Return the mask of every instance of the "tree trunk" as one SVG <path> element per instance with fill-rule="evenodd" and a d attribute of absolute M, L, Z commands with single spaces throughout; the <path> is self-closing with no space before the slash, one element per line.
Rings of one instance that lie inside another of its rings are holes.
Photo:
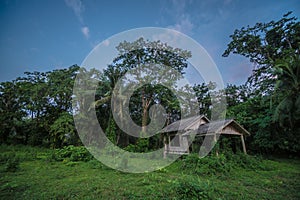
<path fill-rule="evenodd" d="M 147 107 L 143 107 L 143 111 L 142 122 L 142 132 L 146 132 L 146 128 L 148 120 L 148 112 Z"/>
<path fill-rule="evenodd" d="M 148 123 L 148 109 L 150 105 L 151 101 L 151 98 L 147 99 L 145 97 L 145 91 L 142 91 L 142 105 L 143 109 L 142 120 L 142 132 L 146 132 L 146 127 Z"/>

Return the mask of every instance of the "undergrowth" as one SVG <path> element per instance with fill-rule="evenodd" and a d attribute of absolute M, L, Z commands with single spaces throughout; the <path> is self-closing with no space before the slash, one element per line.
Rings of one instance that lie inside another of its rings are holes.
<path fill-rule="evenodd" d="M 229 173 L 233 170 L 239 168 L 250 170 L 269 170 L 268 166 L 262 162 L 262 158 L 241 153 L 235 154 L 228 153 L 226 154 L 221 154 L 217 156 L 213 155 L 208 156 L 201 158 L 196 154 L 191 154 L 184 157 L 181 161 L 181 169 L 187 172 L 200 175 L 225 175 Z"/>
<path fill-rule="evenodd" d="M 184 200 L 193 199 L 212 199 L 212 195 L 215 191 L 215 189 L 213 185 L 209 182 L 205 182 L 198 180 L 197 180 L 190 178 L 186 178 L 175 182 L 172 188 L 174 192 L 175 190 L 176 195 L 176 199 Z"/>
<path fill-rule="evenodd" d="M 87 149 L 83 146 L 77 146 L 69 145 L 71 146 L 67 146 L 61 149 L 56 149 L 51 155 L 50 159 L 52 159 L 56 161 L 73 161 L 71 162 L 80 161 L 89 161 L 93 159 L 93 157 Z"/>
<path fill-rule="evenodd" d="M 4 166 L 4 171 L 9 172 L 16 172 L 20 167 L 19 168 L 20 164 L 20 158 L 15 155 L 17 154 L 13 152 L 10 152 L 6 153 L 0 154 L 0 164 L 3 164 Z"/>
<path fill-rule="evenodd" d="M 200 158 L 194 154 L 183 157 L 167 167 L 151 173 L 135 174 L 119 172 L 110 168 L 93 158 L 84 147 L 71 146 L 55 150 L 17 146 L 0 146 L 0 199 L 152 199 L 241 199 L 299 199 L 299 160 L 267 160 L 260 157 L 241 154 L 224 153 L 217 156 L 210 155 L 204 158 Z M 124 156 L 119 168 L 127 168 L 130 164 Z"/>

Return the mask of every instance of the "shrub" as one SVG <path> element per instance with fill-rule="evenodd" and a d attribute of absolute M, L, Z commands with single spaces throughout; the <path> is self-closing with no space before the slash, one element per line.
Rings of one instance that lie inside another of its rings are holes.
<path fill-rule="evenodd" d="M 83 146 L 76 147 L 72 145 L 68 146 L 67 146 L 61 149 L 56 150 L 54 154 L 51 155 L 51 158 L 57 161 L 69 160 L 74 162 L 75 161 L 88 161 L 93 159 L 93 157 L 87 149 Z"/>
<path fill-rule="evenodd" d="M 1 153 L 0 156 L 0 162 L 1 164 L 5 164 L 9 159 L 16 157 L 16 154 L 13 152 L 3 152 L 5 153 Z"/>
<path fill-rule="evenodd" d="M 78 164 L 77 162 L 70 161 L 66 163 L 66 166 L 72 167 Z"/>
<path fill-rule="evenodd" d="M 149 150 L 149 138 L 139 138 L 137 141 L 136 145 L 135 145 L 137 153 L 138 152 L 148 152 Z"/>
<path fill-rule="evenodd" d="M 202 158 L 198 158 L 200 157 L 196 154 L 191 154 L 183 159 L 182 168 L 183 169 L 190 172 L 201 175 L 205 174 L 208 175 L 215 175 L 221 173 L 223 174 L 228 172 L 232 169 L 231 163 L 226 163 L 226 159 L 222 154 L 218 157 L 214 156 L 209 156 Z"/>
<path fill-rule="evenodd" d="M 183 158 L 181 166 L 182 169 L 188 172 L 197 174 L 202 175 L 210 175 L 225 174 L 229 173 L 232 169 L 239 168 L 254 170 L 265 170 L 269 168 L 263 163 L 261 158 L 254 156 L 246 155 L 242 153 L 235 154 L 227 153 L 226 155 L 222 154 L 218 156 L 211 155 L 203 158 L 199 158 L 198 154 L 191 154 Z"/>
<path fill-rule="evenodd" d="M 103 164 L 99 161 L 95 159 L 91 160 L 87 162 L 87 166 L 92 169 L 110 169 L 110 168 Z"/>
<path fill-rule="evenodd" d="M 174 184 L 173 189 L 175 192 L 178 199 L 203 199 L 211 199 L 211 193 L 214 190 L 212 186 L 207 183 L 200 182 L 193 179 L 185 179 L 179 181 Z"/>
<path fill-rule="evenodd" d="M 73 152 L 72 153 L 70 157 L 70 160 L 73 161 L 88 161 L 92 159 L 93 158 L 86 148 L 80 148 Z"/>
<path fill-rule="evenodd" d="M 5 162 L 9 159 L 8 158 L 12 156 L 13 158 L 16 154 L 17 151 L 18 155 L 18 159 L 21 161 L 29 161 L 36 160 L 37 158 L 38 152 L 42 149 L 40 149 L 36 147 L 27 146 L 18 144 L 19 145 L 13 145 L 9 146 L 5 145 L 1 145 L 0 148 L 1 153 L 0 156 L 0 164 L 1 162 Z"/>
<path fill-rule="evenodd" d="M 11 154 L 8 158 L 5 165 L 5 171 L 8 172 L 14 172 L 18 170 L 19 168 L 20 162 L 19 158 L 14 155 L 16 154 Z"/>
<path fill-rule="evenodd" d="M 29 152 L 26 152 L 23 159 L 29 161 L 36 160 L 37 158 L 37 152 L 33 151 Z"/>
<path fill-rule="evenodd" d="M 136 143 L 135 145 L 131 144 L 130 144 L 124 148 L 124 150 L 132 152 L 149 152 L 149 138 L 139 138 Z"/>
<path fill-rule="evenodd" d="M 124 149 L 125 150 L 131 152 L 136 152 L 136 146 L 132 144 L 127 145 Z"/>
<path fill-rule="evenodd" d="M 238 153 L 236 154 L 227 154 L 226 156 L 228 161 L 232 163 L 235 167 L 244 168 L 242 169 L 259 170 L 268 170 L 268 166 L 265 165 L 262 158 L 258 156 L 255 156 L 247 155 L 243 153 Z"/>

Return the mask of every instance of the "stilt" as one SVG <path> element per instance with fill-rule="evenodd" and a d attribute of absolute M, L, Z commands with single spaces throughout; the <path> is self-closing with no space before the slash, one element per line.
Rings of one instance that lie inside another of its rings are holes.
<path fill-rule="evenodd" d="M 166 159 L 167 157 L 167 151 L 168 149 L 167 144 L 167 140 L 166 142 L 167 138 L 166 140 L 167 136 L 162 137 L 164 138 L 164 147 L 163 158 Z"/>
<path fill-rule="evenodd" d="M 247 154 L 246 149 L 245 143 L 243 135 L 241 135 L 241 138 L 243 150 L 244 154 Z"/>
<path fill-rule="evenodd" d="M 215 133 L 213 137 L 214 147 L 218 147 L 215 145 L 217 144 L 216 133 Z M 215 148 L 215 153 L 218 158 L 219 154 L 219 153 L 217 148 Z"/>

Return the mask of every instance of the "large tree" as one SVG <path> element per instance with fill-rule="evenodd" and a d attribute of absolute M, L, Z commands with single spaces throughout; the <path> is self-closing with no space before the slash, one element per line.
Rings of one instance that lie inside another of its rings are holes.
<path fill-rule="evenodd" d="M 290 17 L 291 11 L 283 16 L 283 18 L 277 21 L 273 21 L 266 23 L 258 23 L 252 27 L 248 26 L 234 31 L 234 34 L 230 36 L 232 40 L 222 56 L 229 56 L 230 53 L 237 54 L 247 57 L 255 66 L 253 73 L 248 79 L 248 83 L 251 88 L 253 98 L 243 105 L 253 105 L 249 107 L 258 109 L 257 112 L 265 114 L 259 115 L 255 114 L 256 117 L 253 122 L 256 122 L 260 128 L 256 133 L 257 142 L 260 143 L 264 140 L 269 141 L 268 146 L 274 149 L 277 147 L 282 150 L 298 151 L 300 147 L 296 142 L 299 138 L 300 124 L 300 68 L 299 64 L 300 52 L 300 23 L 296 17 Z M 274 121 L 281 126 L 271 126 Z M 261 105 L 259 109 L 257 105 Z M 250 108 L 249 113 L 252 113 Z"/>
<path fill-rule="evenodd" d="M 0 99 L 1 121 L 1 137 L 4 143 L 10 135 L 11 137 L 11 141 L 21 143 L 36 145 L 47 145 L 54 139 L 51 139 L 50 128 L 56 120 L 60 118 L 62 113 L 71 113 L 71 100 L 74 80 L 79 68 L 78 66 L 72 66 L 69 68 L 56 70 L 48 72 L 25 72 L 23 77 L 20 77 L 15 80 L 8 82 L 0 83 Z M 61 118 L 61 121 L 67 118 Z"/>
<path fill-rule="evenodd" d="M 191 56 L 191 52 L 177 48 L 174 48 L 165 43 L 158 41 L 146 41 L 142 38 L 141 38 L 133 42 L 122 42 L 116 47 L 120 54 L 114 61 L 113 65 L 122 66 L 125 70 L 133 69 L 137 69 L 136 73 L 132 73 L 134 80 L 138 82 L 133 84 L 144 84 L 144 86 L 141 87 L 138 95 L 141 101 L 141 116 L 141 126 L 143 127 L 142 131 L 146 131 L 146 127 L 149 122 L 148 111 L 151 104 L 155 102 L 155 98 L 159 99 L 160 92 L 158 92 L 157 87 L 155 90 L 155 85 L 162 77 L 166 78 L 164 75 L 168 73 L 173 73 L 169 71 L 171 69 L 183 75 L 183 71 L 187 66 L 187 59 Z M 182 77 L 176 76 L 168 76 L 170 84 L 171 85 Z M 150 79 L 152 79 L 148 85 L 143 83 Z"/>
<path fill-rule="evenodd" d="M 300 33 L 300 22 L 294 17 L 289 17 L 291 11 L 283 16 L 283 18 L 277 21 L 273 21 L 266 23 L 257 23 L 252 27 L 248 26 L 234 31 L 234 34 L 230 35 L 231 39 L 232 39 L 227 48 L 223 54 L 226 58 L 230 53 L 237 54 L 247 57 L 256 67 L 248 80 L 251 84 L 261 90 L 263 90 L 262 93 L 273 91 L 275 82 L 281 78 L 278 76 L 278 72 L 275 67 L 278 61 L 293 57 L 299 57 L 300 39 L 299 35 Z"/>
<path fill-rule="evenodd" d="M 117 133 L 113 140 L 118 143 L 119 139 L 123 132 L 116 126 L 112 116 L 112 112 L 118 115 L 124 115 L 121 111 L 123 107 L 122 99 L 112 101 L 113 105 L 110 105 L 113 91 L 116 87 L 117 81 L 125 81 L 121 80 L 127 72 L 131 77 L 126 83 L 134 85 L 139 84 L 143 86 L 138 88 L 134 92 L 130 100 L 130 114 L 134 121 L 141 126 L 143 131 L 146 131 L 146 127 L 149 122 L 149 109 L 152 105 L 161 103 L 171 115 L 172 111 L 169 103 L 173 97 L 166 87 L 158 84 L 161 78 L 166 78 L 165 74 L 169 73 L 173 70 L 177 72 L 180 76 L 169 76 L 168 81 L 170 85 L 182 77 L 183 69 L 187 67 L 187 60 L 192 54 L 188 51 L 175 48 L 159 41 L 148 41 L 141 38 L 133 42 L 122 42 L 116 47 L 119 53 L 117 57 L 113 61 L 104 71 L 105 76 L 109 82 L 109 91 L 102 95 L 98 101 L 96 101 L 96 106 L 102 107 L 108 104 L 112 107 L 110 114 L 107 132 L 112 136 L 112 131 Z M 126 139 L 125 144 L 128 144 L 128 139 Z M 165 68 L 162 66 L 168 66 Z"/>
<path fill-rule="evenodd" d="M 4 82 L 0 83 L 0 143 L 4 143 L 8 142 L 9 137 L 12 137 L 18 135 L 18 134 L 21 130 L 21 124 L 19 123 L 22 119 L 22 117 L 26 116 L 26 113 L 22 104 L 18 91 L 18 86 L 15 81 L 11 81 L 13 82 Z"/>

